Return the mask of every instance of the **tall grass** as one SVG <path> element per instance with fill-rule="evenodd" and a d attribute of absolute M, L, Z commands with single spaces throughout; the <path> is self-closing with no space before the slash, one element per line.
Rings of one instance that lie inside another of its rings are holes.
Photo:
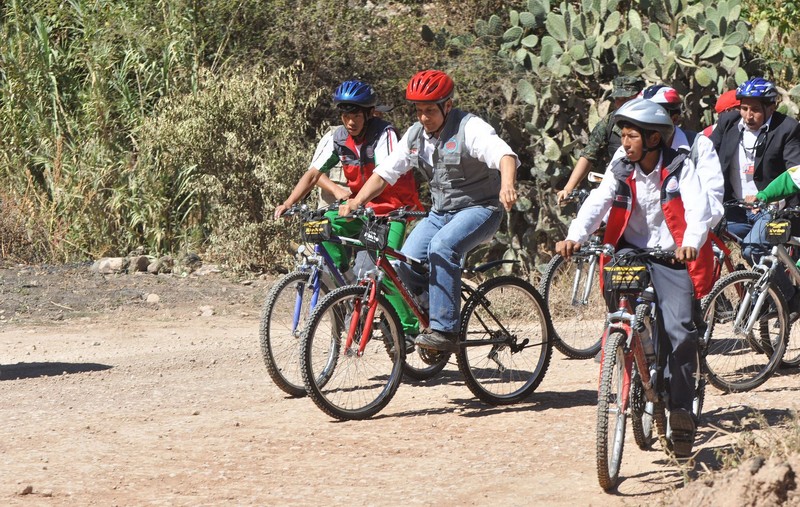
<path fill-rule="evenodd" d="M 333 118 L 329 102 L 311 109 L 320 89 L 331 90 L 338 81 L 355 77 L 381 81 L 387 74 L 409 76 L 425 51 L 398 51 L 403 40 L 373 37 L 382 33 L 416 38 L 418 6 L 388 10 L 383 17 L 370 17 L 378 9 L 346 8 L 334 1 L 177 0 L 10 0 L 0 5 L 0 190 L 4 204 L 20 212 L 9 214 L 0 226 L 0 235 L 23 231 L 35 241 L 15 241 L 14 255 L 17 259 L 60 261 L 121 254 L 142 244 L 153 254 L 213 246 L 213 252 L 234 254 L 235 239 L 264 234 L 272 225 L 256 225 L 273 196 L 259 195 L 256 186 L 289 192 L 284 186 L 295 170 L 304 166 L 319 126 Z M 246 243 L 236 257 L 263 264 L 266 251 L 261 240 Z M 279 161 L 289 169 L 274 184 L 264 178 Z M 229 110 L 210 113 L 219 98 L 234 104 Z M 176 128 L 194 121 L 197 128 L 194 138 Z M 289 91 L 271 77 L 291 75 Z M 260 88 L 266 84 L 287 95 L 280 97 Z M 180 109 L 196 111 L 193 117 L 180 119 Z M 308 63 L 301 73 L 293 62 L 300 60 Z M 241 235 L 231 229 L 236 223 L 245 228 Z M 162 134 L 173 136 L 159 141 L 151 136 Z M 275 119 L 285 124 L 283 130 L 271 123 Z M 235 89 L 240 96 L 222 96 Z"/>
<path fill-rule="evenodd" d="M 177 88 L 190 89 L 193 55 L 174 51 L 183 41 L 151 36 L 160 26 L 143 32 L 135 14 L 125 2 L 72 0 L 67 2 L 10 0 L 3 10 L 4 38 L 0 39 L 2 74 L 0 81 L 0 175 L 1 192 L 23 212 L 19 218 L 30 231 L 36 229 L 49 247 L 48 257 L 54 261 L 124 252 L 128 248 L 148 241 L 134 212 L 137 200 L 162 199 L 163 195 L 144 196 L 136 193 L 141 186 L 132 180 L 137 154 L 137 132 L 158 101 Z"/>

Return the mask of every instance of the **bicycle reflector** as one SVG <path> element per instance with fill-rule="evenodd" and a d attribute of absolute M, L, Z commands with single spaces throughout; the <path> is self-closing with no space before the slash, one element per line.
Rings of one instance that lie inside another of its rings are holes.
<path fill-rule="evenodd" d="M 389 224 L 374 224 L 369 227 L 364 227 L 360 236 L 360 240 L 368 250 L 383 250 L 388 244 Z"/>
<path fill-rule="evenodd" d="M 302 226 L 302 235 L 304 242 L 311 243 L 317 243 L 331 239 L 332 231 L 330 221 L 328 218 L 322 220 L 308 221 L 304 222 Z"/>
<path fill-rule="evenodd" d="M 782 244 L 787 242 L 791 235 L 791 224 L 788 219 L 772 220 L 766 224 L 765 235 L 767 242 L 771 244 Z"/>
<path fill-rule="evenodd" d="M 604 290 L 615 295 L 621 295 L 640 294 L 649 284 L 649 274 L 644 264 L 617 264 L 604 266 Z"/>

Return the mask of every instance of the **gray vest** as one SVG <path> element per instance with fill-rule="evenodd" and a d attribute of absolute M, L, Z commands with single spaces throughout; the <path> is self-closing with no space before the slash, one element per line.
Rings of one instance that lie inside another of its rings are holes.
<path fill-rule="evenodd" d="M 419 121 L 409 129 L 408 144 L 412 166 L 420 170 L 429 182 L 434 212 L 444 212 L 457 210 L 470 206 L 478 205 L 499 207 L 500 171 L 488 167 L 485 163 L 471 156 L 465 142 L 464 125 L 473 115 L 454 108 L 449 113 L 434 150 L 432 167 L 419 155 L 423 144 L 424 131 Z"/>

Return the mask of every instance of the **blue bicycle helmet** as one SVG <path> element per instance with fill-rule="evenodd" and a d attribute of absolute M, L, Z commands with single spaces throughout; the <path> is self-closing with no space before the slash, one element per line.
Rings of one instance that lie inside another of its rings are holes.
<path fill-rule="evenodd" d="M 334 93 L 333 97 L 334 105 L 337 107 L 350 105 L 365 108 L 369 108 L 374 107 L 377 103 L 377 96 L 372 86 L 366 83 L 356 80 L 348 80 L 339 85 Z"/>
<path fill-rule="evenodd" d="M 736 99 L 751 98 L 759 99 L 763 102 L 771 103 L 774 102 L 778 95 L 777 89 L 773 83 L 761 77 L 756 77 L 742 83 L 736 90 Z"/>

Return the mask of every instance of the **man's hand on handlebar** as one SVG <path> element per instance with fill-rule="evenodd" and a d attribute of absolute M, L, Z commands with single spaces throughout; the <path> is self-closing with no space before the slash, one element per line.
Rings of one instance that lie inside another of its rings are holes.
<path fill-rule="evenodd" d="M 682 262 L 686 262 L 693 261 L 697 259 L 698 252 L 696 248 L 690 247 L 680 247 L 675 250 L 674 254 L 677 261 Z"/>
<path fill-rule="evenodd" d="M 275 220 L 279 219 L 290 206 L 285 203 L 284 203 L 277 206 L 274 213 L 274 218 Z"/>
<path fill-rule="evenodd" d="M 557 253 L 566 259 L 570 258 L 574 252 L 580 250 L 580 243 L 570 240 L 565 240 L 556 243 L 555 248 Z"/>
<path fill-rule="evenodd" d="M 340 205 L 338 211 L 339 216 L 347 216 L 352 214 L 355 210 L 359 208 L 359 206 L 354 199 L 348 199 Z"/>

